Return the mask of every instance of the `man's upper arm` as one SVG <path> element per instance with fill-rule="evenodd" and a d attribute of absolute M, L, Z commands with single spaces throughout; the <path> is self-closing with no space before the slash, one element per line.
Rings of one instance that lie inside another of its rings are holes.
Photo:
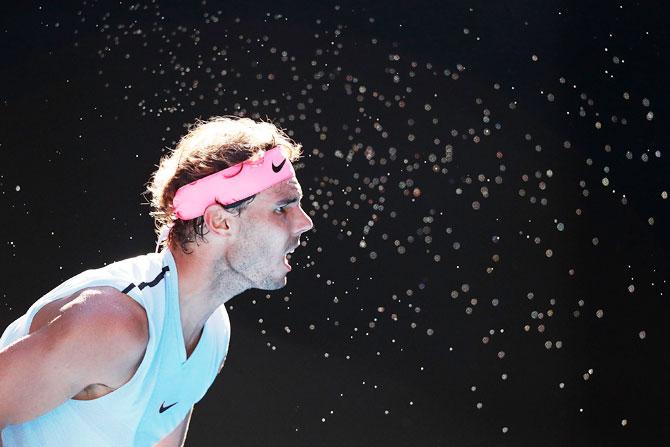
<path fill-rule="evenodd" d="M 18 340 L 0 351 L 0 429 L 6 425 L 24 422 L 35 418 L 49 411 L 75 395 L 89 385 L 99 383 L 111 386 L 135 367 L 143 355 L 147 341 L 146 315 L 140 305 L 114 289 L 86 289 L 80 296 L 63 307 L 56 317 L 36 331 Z"/>

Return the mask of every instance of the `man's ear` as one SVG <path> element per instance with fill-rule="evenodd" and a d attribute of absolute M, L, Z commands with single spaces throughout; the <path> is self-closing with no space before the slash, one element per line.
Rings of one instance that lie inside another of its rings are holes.
<path fill-rule="evenodd" d="M 232 220 L 233 215 L 225 211 L 221 205 L 213 204 L 206 209 L 203 217 L 204 221 L 210 232 L 216 233 L 218 235 L 226 237 L 230 235 L 233 229 L 232 227 L 233 223 Z"/>

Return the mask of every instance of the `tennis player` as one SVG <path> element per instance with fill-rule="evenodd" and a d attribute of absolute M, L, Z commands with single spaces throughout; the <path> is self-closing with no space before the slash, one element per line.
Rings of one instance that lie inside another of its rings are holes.
<path fill-rule="evenodd" d="M 314 226 L 301 206 L 302 191 L 292 164 L 300 157 L 301 147 L 273 124 L 235 117 L 216 117 L 196 123 L 167 156 L 163 157 L 148 186 L 153 216 L 161 235 L 155 252 L 79 273 L 38 299 L 24 315 L 7 327 L 0 339 L 0 447 L 183 446 L 194 405 L 202 398 L 225 363 L 230 337 L 230 325 L 224 303 L 248 289 L 276 290 L 284 286 L 291 268 L 288 257 L 300 245 L 300 236 Z"/>

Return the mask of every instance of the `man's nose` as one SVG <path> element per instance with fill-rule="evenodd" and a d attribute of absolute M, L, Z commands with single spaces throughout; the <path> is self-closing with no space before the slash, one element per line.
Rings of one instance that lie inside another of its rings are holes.
<path fill-rule="evenodd" d="M 296 230 L 297 234 L 301 234 L 312 229 L 313 227 L 313 223 L 311 219 L 307 213 L 301 208 L 303 207 L 298 207 L 299 212 L 297 218 L 298 222 L 296 224 Z"/>

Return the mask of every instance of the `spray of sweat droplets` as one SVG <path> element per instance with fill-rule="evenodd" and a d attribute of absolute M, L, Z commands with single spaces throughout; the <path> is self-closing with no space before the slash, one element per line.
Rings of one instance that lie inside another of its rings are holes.
<path fill-rule="evenodd" d="M 471 393 L 471 408 L 478 414 L 492 408 L 499 434 L 524 429 L 509 422 L 501 397 L 529 393 L 560 401 L 555 392 L 575 389 L 586 394 L 589 383 L 601 373 L 588 358 L 589 333 L 608 318 L 609 306 L 634 306 L 640 290 L 659 300 L 667 281 L 650 264 L 633 265 L 625 255 L 615 262 L 621 272 L 609 280 L 606 299 L 589 292 L 587 284 L 600 273 L 591 258 L 605 256 L 617 243 L 608 227 L 597 223 L 600 209 L 628 220 L 628 209 L 636 199 L 629 172 L 640 176 L 659 169 L 665 149 L 626 138 L 631 127 L 654 126 L 654 99 L 625 88 L 591 95 L 582 85 L 586 80 L 544 65 L 541 47 L 525 56 L 519 68 L 533 81 L 519 84 L 508 76 L 481 68 L 474 57 L 453 58 L 447 51 L 431 60 L 408 51 L 401 28 L 393 40 L 375 17 L 334 4 L 328 15 L 297 23 L 291 16 L 270 10 L 240 17 L 202 3 L 182 22 L 155 3 L 110 6 L 84 4 L 77 13 L 82 26 L 95 26 L 99 32 L 96 73 L 101 89 L 109 89 L 125 103 L 126 113 L 164 125 L 164 144 L 172 147 L 184 130 L 178 123 L 225 114 L 271 119 L 304 145 L 305 157 L 296 166 L 305 194 L 303 205 L 316 225 L 290 260 L 294 267 L 286 288 L 272 293 L 258 292 L 254 298 L 260 343 L 267 344 L 269 357 L 289 343 L 305 343 L 320 351 L 320 361 L 373 365 L 362 369 L 352 365 L 359 387 L 324 396 L 313 422 L 327 423 L 350 394 L 369 392 L 371 408 L 388 417 L 408 415 L 431 394 L 408 390 L 395 399 L 389 397 L 392 382 L 434 383 L 458 365 L 466 379 L 452 387 Z M 668 186 L 642 192 L 650 204 L 639 228 L 650 232 L 657 223 L 653 208 L 667 206 Z M 610 81 L 626 63 L 627 54 L 605 50 L 601 82 Z M 467 25 L 458 32 L 460 48 L 479 49 L 493 39 Z M 645 342 L 648 336 L 643 314 L 619 335 L 635 346 Z M 656 284 L 639 284 L 639 275 L 653 275 Z M 535 377 L 532 390 L 523 388 L 526 378 Z M 309 287 L 292 288 L 296 276 Z M 621 413 L 620 426 L 625 427 L 631 418 Z M 465 8 L 471 22 L 478 11 Z M 231 315 L 242 304 L 228 304 Z M 577 405 L 570 412 L 584 412 Z"/>

